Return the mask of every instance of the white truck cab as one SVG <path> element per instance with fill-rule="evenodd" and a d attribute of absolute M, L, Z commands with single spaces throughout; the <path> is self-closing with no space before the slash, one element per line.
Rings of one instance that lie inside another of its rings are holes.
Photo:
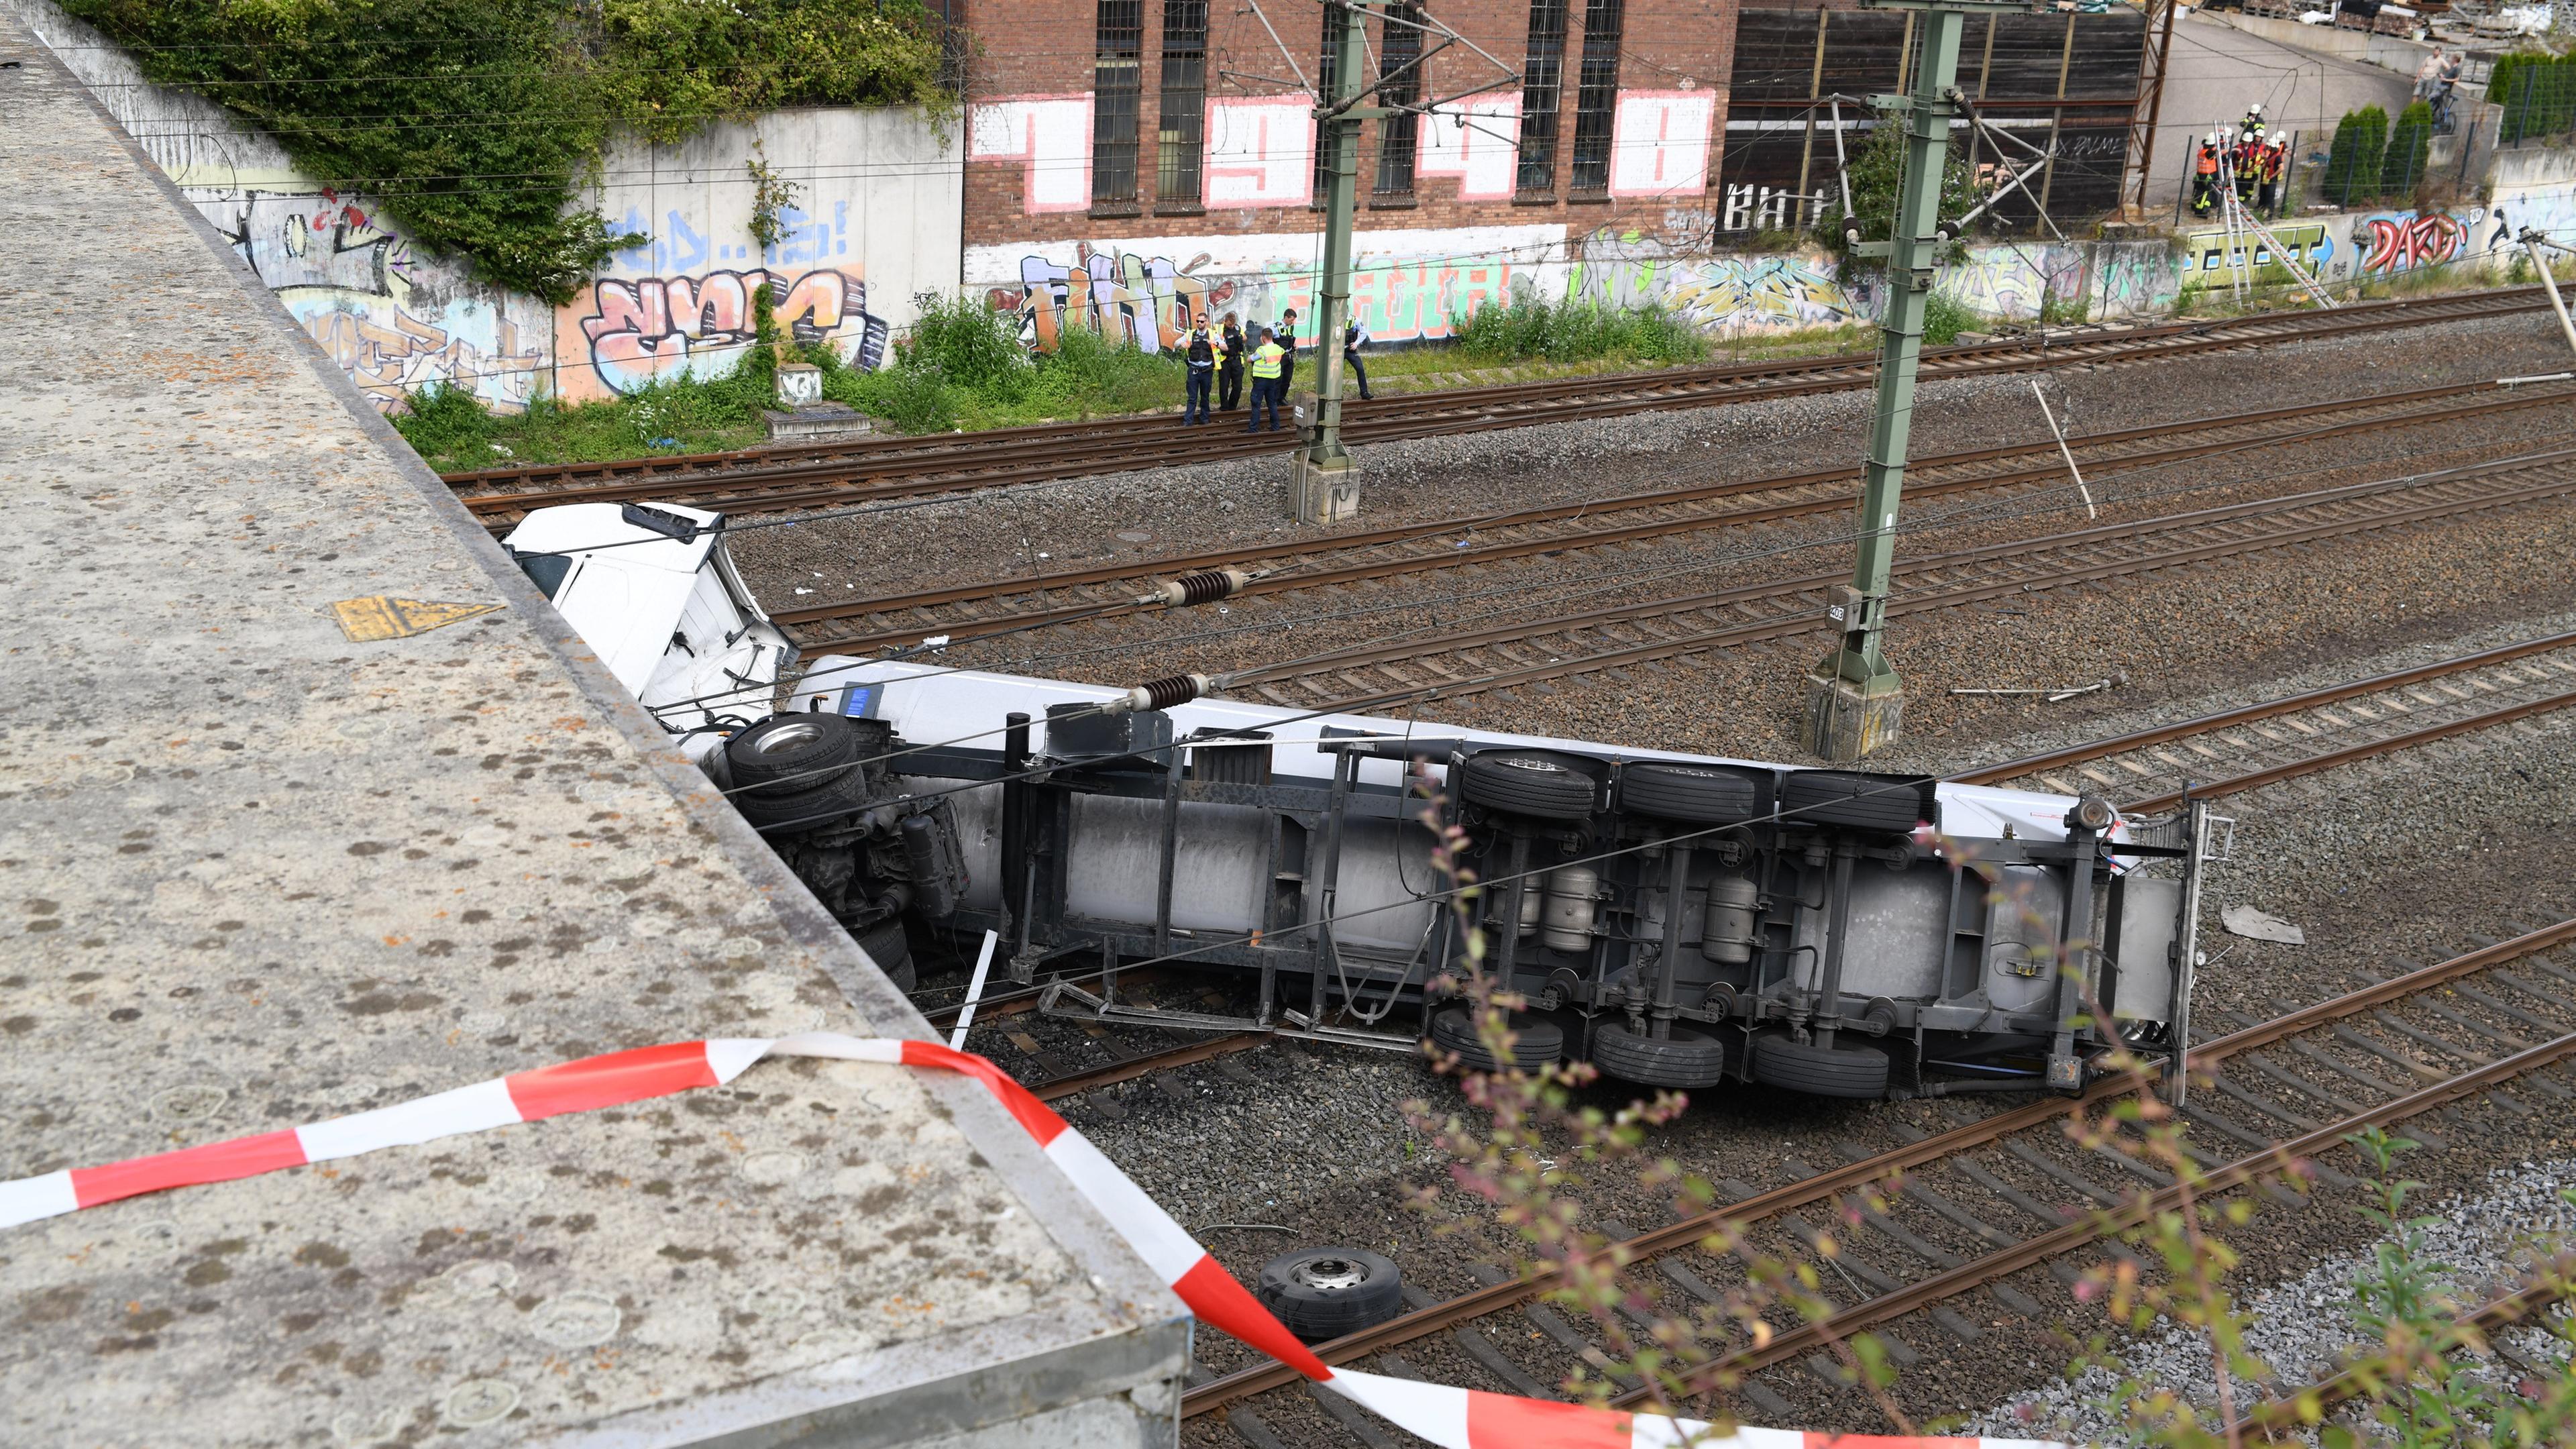
<path fill-rule="evenodd" d="M 726 735 L 770 715 L 779 675 L 794 649 L 744 584 L 723 543 L 723 515 L 671 503 L 560 505 L 533 511 L 502 541 L 505 548 L 616 678 L 653 714 L 690 760 L 702 762 Z"/>

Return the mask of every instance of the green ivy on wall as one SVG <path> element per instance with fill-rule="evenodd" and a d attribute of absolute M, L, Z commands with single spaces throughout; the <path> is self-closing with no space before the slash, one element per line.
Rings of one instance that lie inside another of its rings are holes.
<path fill-rule="evenodd" d="M 64 10 L 126 47 L 152 81 L 193 90 L 275 136 L 298 167 L 325 184 L 362 193 L 428 252 L 466 257 L 478 278 L 562 303 L 628 238 L 576 202 L 581 186 L 596 178 L 612 133 L 624 126 L 660 142 L 677 141 L 708 122 L 794 105 L 924 105 L 944 121 L 955 109 L 942 83 L 940 33 L 918 0 L 191 0 L 58 0 Z"/>

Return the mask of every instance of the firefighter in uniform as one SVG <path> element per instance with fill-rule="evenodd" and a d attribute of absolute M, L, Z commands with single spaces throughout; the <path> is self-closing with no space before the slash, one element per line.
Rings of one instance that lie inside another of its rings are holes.
<path fill-rule="evenodd" d="M 2258 208 L 2267 216 L 2273 215 L 2284 198 L 2281 193 L 2281 184 L 2286 168 L 2286 142 L 2274 141 L 2261 146 L 2259 156 L 2258 189 Z"/>
<path fill-rule="evenodd" d="M 2202 138 L 2194 163 L 2192 210 L 2195 216 L 2207 217 L 2215 206 L 2219 172 L 2219 135 L 2213 131 Z"/>

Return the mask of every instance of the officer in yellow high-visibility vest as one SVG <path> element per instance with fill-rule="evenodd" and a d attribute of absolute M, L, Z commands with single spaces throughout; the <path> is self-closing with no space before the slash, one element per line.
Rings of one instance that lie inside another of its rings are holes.
<path fill-rule="evenodd" d="M 1249 417 L 1246 431 L 1259 431 L 1263 406 L 1269 408 L 1269 431 L 1279 431 L 1279 395 L 1284 386 L 1282 371 L 1286 350 L 1274 342 L 1271 329 L 1263 328 L 1258 331 L 1259 342 L 1253 353 L 1250 369 L 1252 384 Z"/>

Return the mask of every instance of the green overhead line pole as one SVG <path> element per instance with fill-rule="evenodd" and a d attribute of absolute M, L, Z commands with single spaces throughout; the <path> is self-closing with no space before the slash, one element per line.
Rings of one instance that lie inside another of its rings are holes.
<path fill-rule="evenodd" d="M 1857 516 L 1858 549 L 1852 580 L 1832 599 L 1828 615 L 1842 630 L 1839 646 L 1808 673 L 1805 743 L 1812 752 L 1837 762 L 1853 762 L 1898 738 L 1902 718 L 1903 684 L 1884 651 L 1886 612 L 1926 310 L 1940 253 L 1955 237 L 1955 225 L 1939 218 L 1951 121 L 1961 108 L 1955 78 L 1964 19 L 1969 12 L 2033 12 L 2030 0 L 1860 0 L 1864 9 L 1918 10 L 1919 57 L 1911 68 L 1912 94 L 1871 97 L 1880 114 L 1900 117 L 1907 136 L 1891 238 L 1868 242 L 1849 232 L 1853 255 L 1885 262 L 1887 285 L 1877 398 Z"/>
<path fill-rule="evenodd" d="M 1325 224 L 1317 319 L 1318 383 L 1311 414 L 1301 420 L 1306 436 L 1292 464 L 1292 513 L 1302 521 L 1330 524 L 1355 515 L 1358 505 L 1356 472 L 1340 437 L 1345 369 L 1340 337 L 1348 322 L 1360 127 L 1364 120 L 1390 116 L 1388 109 L 1357 104 L 1376 84 L 1363 74 L 1365 25 L 1370 6 L 1384 8 L 1393 0 L 1324 0 L 1342 14 L 1331 95 L 1317 98 L 1317 143 L 1326 169 Z"/>

